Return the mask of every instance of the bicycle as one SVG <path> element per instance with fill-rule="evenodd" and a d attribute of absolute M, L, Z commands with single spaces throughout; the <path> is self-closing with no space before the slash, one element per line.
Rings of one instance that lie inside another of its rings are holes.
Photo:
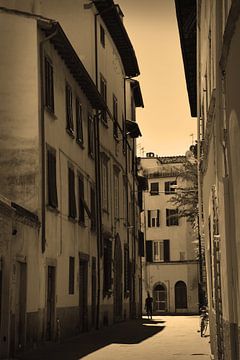
<path fill-rule="evenodd" d="M 200 334 L 202 338 L 206 333 L 208 327 L 209 319 L 209 315 L 206 307 L 204 307 L 200 309 Z"/>

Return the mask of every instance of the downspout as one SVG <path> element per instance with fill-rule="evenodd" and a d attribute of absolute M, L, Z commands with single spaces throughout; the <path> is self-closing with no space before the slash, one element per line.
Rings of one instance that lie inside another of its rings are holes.
<path fill-rule="evenodd" d="M 39 45 L 40 57 L 40 84 L 41 88 L 40 95 L 40 126 L 41 148 L 41 172 L 42 176 L 41 189 L 41 223 L 42 228 L 41 245 L 42 253 L 46 252 L 45 251 L 46 243 L 46 188 L 45 190 L 46 184 L 46 177 L 45 154 L 45 121 L 44 114 L 45 108 L 44 93 L 45 95 L 44 86 L 44 51 L 43 47 L 45 43 L 54 37 L 58 32 L 57 26 L 58 25 L 54 24 L 53 33 L 47 37 L 40 41 Z"/>
<path fill-rule="evenodd" d="M 101 194 L 100 171 L 100 159 L 99 126 L 99 119 L 100 113 L 97 111 L 94 117 L 94 123 L 95 145 L 95 163 L 96 185 L 96 189 L 97 211 L 96 213 L 97 217 L 97 262 L 98 280 L 97 303 L 97 312 L 96 325 L 96 329 L 100 329 L 100 303 L 101 281 L 100 275 L 101 273 L 101 268 L 100 264 L 101 258 L 103 254 L 102 237 L 102 225 L 101 208 L 102 210 L 101 201 Z M 94 19 L 94 24 L 95 46 L 95 79 L 97 90 L 98 88 L 98 40 L 97 21 L 97 17 L 100 13 L 96 13 Z"/>

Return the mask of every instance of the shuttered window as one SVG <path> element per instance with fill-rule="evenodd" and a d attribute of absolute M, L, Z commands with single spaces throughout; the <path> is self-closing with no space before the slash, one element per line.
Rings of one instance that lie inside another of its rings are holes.
<path fill-rule="evenodd" d="M 160 227 L 160 210 L 158 209 L 156 210 L 148 210 L 148 227 Z"/>
<path fill-rule="evenodd" d="M 103 264 L 103 273 L 104 271 L 103 278 L 103 286 L 104 296 L 112 287 L 112 241 L 108 239 L 104 239 L 104 245 Z"/>
<path fill-rule="evenodd" d="M 83 145 L 84 140 L 83 137 L 83 122 L 82 107 L 79 98 L 76 98 L 76 140 L 79 144 Z"/>
<path fill-rule="evenodd" d="M 44 65 L 45 85 L 45 106 L 52 112 L 54 112 L 54 83 L 53 72 L 53 68 L 51 60 L 47 57 L 45 57 Z"/>
<path fill-rule="evenodd" d="M 175 181 L 167 181 L 169 182 L 165 182 L 165 193 L 166 195 L 171 194 L 173 194 L 175 191 L 176 190 L 175 187 L 177 184 L 177 182 Z"/>
<path fill-rule="evenodd" d="M 118 104 L 117 99 L 114 94 L 113 97 L 113 134 L 116 140 L 117 138 L 118 140 Z"/>
<path fill-rule="evenodd" d="M 170 260 L 170 242 L 167 238 L 166 240 L 152 241 L 150 240 L 146 241 L 146 260 L 149 262 L 169 262 Z"/>
<path fill-rule="evenodd" d="M 96 230 L 96 201 L 95 190 L 91 187 L 90 199 L 91 203 L 91 229 L 92 231 Z"/>
<path fill-rule="evenodd" d="M 69 217 L 73 219 L 75 219 L 77 214 L 76 213 L 76 207 L 75 188 L 75 177 L 74 170 L 72 167 L 68 167 L 68 193 L 69 211 Z"/>
<path fill-rule="evenodd" d="M 150 194 L 153 195 L 159 195 L 159 183 L 157 182 L 152 182 L 150 185 Z"/>
<path fill-rule="evenodd" d="M 178 209 L 166 209 L 166 225 L 169 226 L 178 226 L 179 224 L 179 222 Z"/>
<path fill-rule="evenodd" d="M 148 240 L 146 242 L 146 261 L 149 262 L 153 262 L 153 248 L 152 241 Z"/>
<path fill-rule="evenodd" d="M 84 199 L 84 181 L 83 177 L 79 175 L 78 178 L 78 202 L 79 218 L 79 222 L 80 224 L 84 224 L 85 222 L 85 216 Z"/>
<path fill-rule="evenodd" d="M 130 289 L 130 270 L 129 253 L 129 249 L 128 245 L 125 245 L 124 250 L 124 292 L 127 293 Z"/>
<path fill-rule="evenodd" d="M 48 148 L 47 151 L 47 175 L 48 195 L 48 205 L 54 208 L 57 208 L 58 206 L 57 186 L 56 177 L 56 152 L 53 148 Z"/>
<path fill-rule="evenodd" d="M 74 127 L 73 124 L 73 116 L 72 99 L 72 91 L 71 87 L 67 82 L 65 86 L 66 105 L 66 130 L 71 134 L 73 134 Z"/>
<path fill-rule="evenodd" d="M 93 159 L 94 155 L 94 143 L 95 145 L 94 136 L 94 121 L 92 116 L 90 114 L 88 117 L 88 152 L 89 154 Z"/>
<path fill-rule="evenodd" d="M 107 83 L 105 79 L 101 74 L 100 76 L 100 93 L 102 97 L 106 104 L 107 104 Z M 102 111 L 101 115 L 101 119 L 103 122 L 103 123 L 107 125 L 107 113 L 106 111 Z"/>
<path fill-rule="evenodd" d="M 138 232 L 139 236 L 138 234 L 139 241 L 138 245 L 139 249 L 139 256 L 144 257 L 145 253 L 144 248 L 144 233 L 141 231 Z"/>
<path fill-rule="evenodd" d="M 74 283 L 75 271 L 75 267 L 74 263 L 75 265 L 74 257 L 69 257 L 69 294 L 74 294 Z"/>

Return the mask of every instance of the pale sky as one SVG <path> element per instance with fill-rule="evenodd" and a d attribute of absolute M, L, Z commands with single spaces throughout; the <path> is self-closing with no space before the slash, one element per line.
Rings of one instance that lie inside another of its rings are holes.
<path fill-rule="evenodd" d="M 140 76 L 136 78 L 140 83 L 145 107 L 137 109 L 137 121 L 141 130 L 142 134 L 138 141 L 138 155 L 142 156 L 149 152 L 153 152 L 161 156 L 172 155 L 184 155 L 192 143 L 192 138 L 191 134 L 194 134 L 194 144 L 197 136 L 197 122 L 195 118 L 191 118 L 186 86 L 181 52 L 175 10 L 174 0 L 116 0 L 124 14 L 124 23 L 136 53 L 140 70 Z"/>

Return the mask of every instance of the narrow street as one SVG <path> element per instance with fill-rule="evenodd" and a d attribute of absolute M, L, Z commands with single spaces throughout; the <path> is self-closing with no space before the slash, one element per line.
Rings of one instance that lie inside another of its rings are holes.
<path fill-rule="evenodd" d="M 205 337 L 201 338 L 198 331 L 199 321 L 199 316 L 155 316 L 152 321 L 145 319 L 127 322 L 111 326 L 102 330 L 84 334 L 67 342 L 61 344 L 45 346 L 41 351 L 36 350 L 17 358 L 24 360 L 76 360 L 82 358 L 88 360 L 108 360 L 132 359 L 143 360 L 148 359 L 155 360 L 159 359 L 164 360 L 186 360 L 190 359 L 197 360 L 201 360 L 210 359 L 209 337 L 207 332 Z"/>

